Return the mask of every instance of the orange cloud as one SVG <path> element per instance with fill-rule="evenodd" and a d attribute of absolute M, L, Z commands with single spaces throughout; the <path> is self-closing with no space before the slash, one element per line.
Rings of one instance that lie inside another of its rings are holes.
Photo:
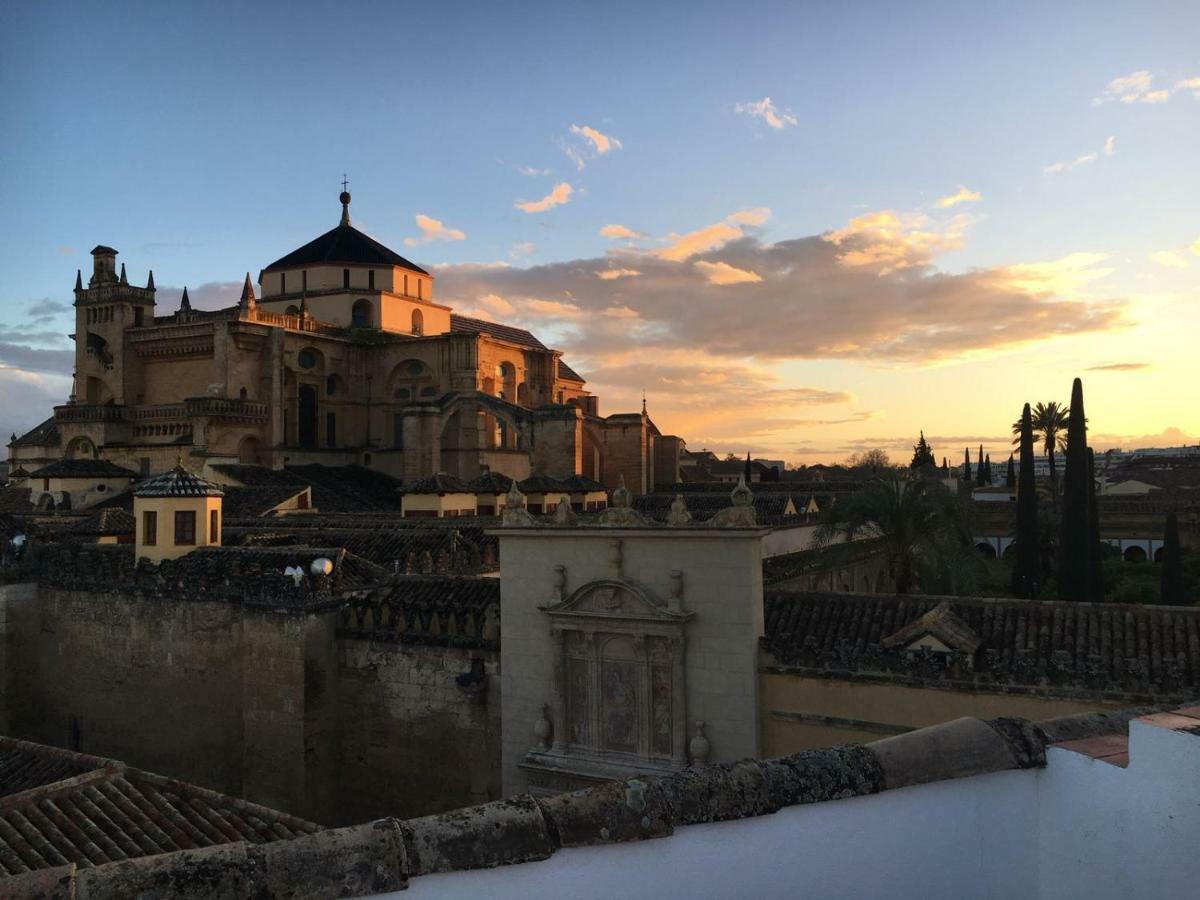
<path fill-rule="evenodd" d="M 530 214 L 544 212 L 556 206 L 566 204 L 572 195 L 573 189 L 569 183 L 561 182 L 554 186 L 550 193 L 541 199 L 536 201 L 517 202 L 514 207 Z"/>
<path fill-rule="evenodd" d="M 620 268 L 599 271 L 595 275 L 604 280 L 613 280 L 624 277 L 634 277 L 640 275 L 640 271 L 631 269 Z"/>
<path fill-rule="evenodd" d="M 581 135 L 592 143 L 597 154 L 603 155 L 614 149 L 621 149 L 622 145 L 620 141 L 589 126 L 582 126 L 571 124 L 570 131 L 574 134 Z"/>
<path fill-rule="evenodd" d="M 961 203 L 970 202 L 978 202 L 981 198 L 980 192 L 974 191 L 970 191 L 965 185 L 959 185 L 957 191 L 953 194 L 939 198 L 936 204 L 939 208 L 949 208 Z"/>
<path fill-rule="evenodd" d="M 754 283 L 761 282 L 762 278 L 756 272 L 739 269 L 722 262 L 696 261 L 693 266 L 705 275 L 708 284 L 721 286 L 745 283 Z"/>
<path fill-rule="evenodd" d="M 405 238 L 404 243 L 408 246 L 414 246 L 438 240 L 453 241 L 460 241 L 466 239 L 466 234 L 462 230 L 446 227 L 442 221 L 423 214 L 416 214 L 415 219 L 416 223 L 422 234 L 420 238 Z"/>
<path fill-rule="evenodd" d="M 599 232 L 601 236 L 611 239 L 633 239 L 643 236 L 639 233 L 621 224 L 609 224 L 602 227 Z"/>

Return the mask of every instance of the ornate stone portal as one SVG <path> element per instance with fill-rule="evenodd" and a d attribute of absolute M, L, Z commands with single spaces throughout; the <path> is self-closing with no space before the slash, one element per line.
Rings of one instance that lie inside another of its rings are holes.
<path fill-rule="evenodd" d="M 519 766 L 526 771 L 532 793 L 551 793 L 633 775 L 677 770 L 687 766 L 687 721 L 685 678 L 685 628 L 691 614 L 681 610 L 676 599 L 669 604 L 638 583 L 621 579 L 603 579 L 583 585 L 562 602 L 541 607 L 548 617 L 555 648 L 554 681 L 549 746 L 529 752 Z"/>

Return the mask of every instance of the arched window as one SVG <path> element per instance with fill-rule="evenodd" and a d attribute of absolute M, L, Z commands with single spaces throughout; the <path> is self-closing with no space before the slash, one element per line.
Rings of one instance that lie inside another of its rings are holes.
<path fill-rule="evenodd" d="M 296 305 L 293 304 L 286 307 L 285 314 L 291 316 L 298 316 L 300 311 Z"/>
<path fill-rule="evenodd" d="M 423 335 L 423 315 L 422 311 L 418 309 L 414 309 L 412 313 L 411 321 L 412 329 L 412 334 L 417 335 Z"/>
<path fill-rule="evenodd" d="M 509 362 L 503 362 L 497 368 L 497 372 L 499 383 L 499 389 L 498 396 L 511 402 L 515 400 L 516 380 L 516 373 L 515 366 Z"/>
<path fill-rule="evenodd" d="M 371 327 L 373 310 L 370 301 L 364 298 L 361 298 L 354 303 L 352 310 L 352 327 L 361 328 Z"/>
<path fill-rule="evenodd" d="M 239 393 L 239 399 L 246 400 L 248 396 L 248 392 L 246 387 L 241 387 Z"/>

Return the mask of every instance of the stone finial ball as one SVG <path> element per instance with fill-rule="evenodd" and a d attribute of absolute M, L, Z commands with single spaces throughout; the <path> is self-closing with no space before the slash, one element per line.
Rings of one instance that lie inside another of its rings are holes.
<path fill-rule="evenodd" d="M 350 192 L 344 191 L 340 195 L 339 200 L 343 205 L 347 205 L 351 202 L 351 197 Z"/>

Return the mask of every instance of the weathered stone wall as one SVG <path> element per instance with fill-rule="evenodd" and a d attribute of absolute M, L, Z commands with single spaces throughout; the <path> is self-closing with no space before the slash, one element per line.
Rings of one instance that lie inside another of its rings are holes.
<path fill-rule="evenodd" d="M 337 638 L 334 613 L 279 613 L 215 601 L 137 599 L 118 595 L 41 589 L 31 584 L 0 587 L 0 733 L 114 758 L 327 824 L 341 824 L 378 816 L 415 816 L 498 798 L 500 714 L 498 652 Z M 455 677 L 471 671 L 473 658 L 481 659 L 486 677 L 480 690 L 458 687 Z"/>
<path fill-rule="evenodd" d="M 379 816 L 417 816 L 500 798 L 500 700 L 499 655 L 496 651 L 344 639 L 339 642 L 337 686 L 340 709 L 336 820 L 328 824 L 356 822 Z M 481 685 L 459 686 L 456 677 L 472 671 L 473 660 L 481 660 L 486 679 Z"/>
<path fill-rule="evenodd" d="M 239 698 L 242 669 L 240 614 L 237 606 L 207 602 L 163 602 L 100 594 L 43 589 L 36 600 L 22 603 L 20 633 L 12 635 L 10 664 L 19 674 L 7 693 L 10 735 L 126 760 L 133 765 L 163 772 L 219 790 L 241 795 L 243 728 Z"/>

